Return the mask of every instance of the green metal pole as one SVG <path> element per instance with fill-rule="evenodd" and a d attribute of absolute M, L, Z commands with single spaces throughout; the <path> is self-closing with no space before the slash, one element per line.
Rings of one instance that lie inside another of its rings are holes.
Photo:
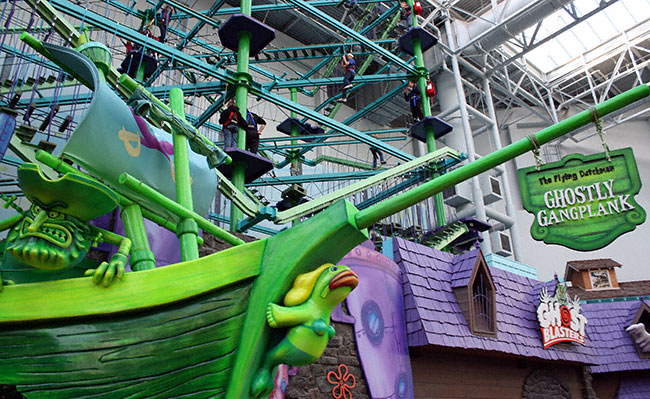
<path fill-rule="evenodd" d="M 127 173 L 122 173 L 119 179 L 119 183 L 124 185 L 131 190 L 145 197 L 149 200 L 161 206 L 181 219 L 191 219 L 195 221 L 201 229 L 235 246 L 246 243 L 244 241 L 215 225 L 196 213 L 182 206 L 176 202 L 171 200 L 165 196 Z"/>
<path fill-rule="evenodd" d="M 410 191 L 388 199 L 359 212 L 355 217 L 358 229 L 366 228 L 378 221 L 417 203 L 448 188 L 510 160 L 535 148 L 535 142 L 540 146 L 576 129 L 592 122 L 590 111 L 586 110 L 567 119 L 481 158 L 475 161 L 436 178 Z M 650 86 L 642 85 L 625 92 L 596 106 L 598 113 L 601 117 L 650 95 Z"/>
<path fill-rule="evenodd" d="M 38 150 L 35 156 L 37 160 L 50 167 L 58 172 L 63 174 L 70 173 L 81 175 L 91 178 L 92 177 L 67 164 L 60 159 L 42 150 Z M 176 234 L 176 226 L 166 219 L 146 209 L 140 209 L 143 217 Z M 135 203 L 118 192 L 115 192 L 119 199 L 120 207 L 129 207 Z M 203 242 L 202 237 L 198 237 L 200 246 Z"/>
<path fill-rule="evenodd" d="M 292 154 L 291 167 L 294 173 L 298 174 L 299 168 L 299 161 L 298 159 L 300 150 L 296 149 L 293 149 L 289 151 Z M 292 102 L 297 102 L 297 88 L 290 88 L 290 98 Z M 299 136 L 296 125 L 292 123 L 290 133 L 293 138 Z M 292 119 L 297 117 L 297 112 L 291 111 L 290 115 Z M 296 220 L 292 221 L 292 226 L 296 226 L 299 222 L 297 218 Z M 298 140 L 291 140 L 291 144 L 295 146 L 298 142 Z"/>
<path fill-rule="evenodd" d="M 193 211 L 193 206 L 189 160 L 189 146 L 187 137 L 182 134 L 172 131 L 174 151 L 174 174 L 176 186 L 176 195 L 178 204 L 190 211 Z M 177 228 L 177 235 L 180 241 L 181 261 L 197 259 L 199 258 L 197 237 L 198 235 L 198 227 L 196 222 L 191 218 L 180 218 Z M 185 119 L 183 91 L 179 88 L 173 88 L 169 94 L 170 108 L 177 116 L 184 120 Z"/>
<path fill-rule="evenodd" d="M 253 33 L 246 31 L 240 31 L 238 34 L 237 73 L 235 74 L 236 84 L 236 95 L 235 102 L 243 116 L 247 117 L 247 102 L 249 86 L 252 82 L 252 78 L 249 73 L 250 41 Z M 246 163 L 241 162 L 232 162 L 232 176 L 231 180 L 233 184 L 240 192 L 244 192 L 245 174 Z M 230 232 L 237 232 L 238 221 L 243 218 L 243 212 L 233 204 L 231 205 L 230 226 Z M 238 130 L 237 145 L 239 149 L 246 149 L 246 132 L 240 127 Z M 251 16 L 251 0 L 241 0 L 241 12 L 246 15 Z"/>
<path fill-rule="evenodd" d="M 291 150 L 293 158 L 292 157 L 291 164 L 291 168 L 297 171 L 298 169 L 298 159 L 294 157 L 297 155 L 298 150 Z M 297 88 L 290 88 L 290 98 L 292 102 L 297 102 Z M 296 125 L 292 123 L 290 135 L 293 137 L 299 136 Z M 292 119 L 297 117 L 297 112 L 291 111 L 290 115 Z M 295 146 L 299 143 L 297 140 L 291 140 L 291 144 Z"/>
<path fill-rule="evenodd" d="M 138 271 L 151 269 L 155 268 L 155 257 L 150 247 L 143 220 L 143 215 L 138 204 L 132 203 L 121 208 L 121 214 L 126 235 L 132 242 L 129 261 L 131 267 L 133 271 Z"/>
<path fill-rule="evenodd" d="M 426 83 L 428 71 L 424 64 L 423 54 L 420 39 L 416 37 L 412 39 L 412 43 L 414 51 L 418 82 L 417 83 L 420 91 L 423 114 L 425 118 L 432 115 L 430 104 L 426 92 Z M 435 195 L 434 200 L 437 224 L 443 226 L 447 224 L 445 213 L 443 197 L 441 193 Z M 425 131 L 427 152 L 432 152 L 436 150 L 435 137 L 433 127 L 429 126 L 425 126 Z M 418 26 L 417 15 L 412 11 L 413 23 L 414 28 Z M 413 6 L 414 0 L 408 0 L 409 7 L 413 10 Z"/>
<path fill-rule="evenodd" d="M 149 92 L 147 91 L 145 87 L 138 83 L 126 74 L 122 74 L 118 81 L 119 85 L 124 91 L 128 92 L 127 97 L 137 89 L 141 90 L 148 98 L 166 111 L 171 112 L 171 108 Z M 205 144 L 210 147 L 215 147 L 214 143 L 206 138 L 206 137 L 195 128 L 194 127 L 194 132 L 198 135 Z M 228 156 L 223 163 L 227 164 L 231 164 L 232 159 Z"/>
<path fill-rule="evenodd" d="M 136 76 L 135 79 L 140 82 L 144 82 L 145 66 L 143 62 L 142 64 L 140 64 L 136 72 Z"/>

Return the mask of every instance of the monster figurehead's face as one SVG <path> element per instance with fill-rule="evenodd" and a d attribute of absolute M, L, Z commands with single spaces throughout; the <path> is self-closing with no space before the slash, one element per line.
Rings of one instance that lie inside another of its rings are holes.
<path fill-rule="evenodd" d="M 55 271 L 75 266 L 84 258 L 92 242 L 91 231 L 89 224 L 80 220 L 73 216 L 51 209 L 47 209 L 35 204 L 26 212 L 24 217 L 9 234 L 7 238 L 7 252 L 24 264 L 43 270 Z"/>
<path fill-rule="evenodd" d="M 38 165 L 25 162 L 18 170 L 19 185 L 32 204 L 29 210 L 23 213 L 24 217 L 17 223 L 7 236 L 6 252 L 20 264 L 45 271 L 58 271 L 75 266 L 83 260 L 92 242 L 98 238 L 89 221 L 114 209 L 118 203 L 118 198 L 108 187 L 86 176 L 68 173 L 55 180 L 51 180 L 43 175 Z"/>

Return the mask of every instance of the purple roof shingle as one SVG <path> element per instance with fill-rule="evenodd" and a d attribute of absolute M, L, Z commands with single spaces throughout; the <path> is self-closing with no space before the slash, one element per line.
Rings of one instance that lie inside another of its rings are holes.
<path fill-rule="evenodd" d="M 634 377 L 624 377 L 620 382 L 617 397 L 619 399 L 646 399 L 650 397 L 650 380 L 645 376 L 636 376 Z"/>
<path fill-rule="evenodd" d="M 642 302 L 637 300 L 582 304 L 582 312 L 588 320 L 586 346 L 554 347 L 543 349 L 540 330 L 536 315 L 540 290 L 546 286 L 549 293 L 554 292 L 557 281 L 541 282 L 495 268 L 489 268 L 496 287 L 497 338 L 472 335 L 452 289 L 469 283 L 478 254 L 478 250 L 455 256 L 394 237 L 394 258 L 403 271 L 402 275 L 404 288 L 408 340 L 410 346 L 433 345 L 460 348 L 486 350 L 553 360 L 560 360 L 592 364 L 592 372 L 601 373 L 639 370 L 650 370 L 650 359 L 640 358 L 634 343 L 625 330 L 632 322 Z M 635 383 L 630 385 L 628 398 L 649 397 L 650 387 L 648 382 L 648 390 L 643 390 L 644 396 L 634 396 Z M 628 387 L 623 392 L 627 395 Z"/>
<path fill-rule="evenodd" d="M 495 268 L 489 268 L 496 287 L 497 338 L 472 335 L 453 292 L 453 288 L 468 284 L 478 255 L 478 249 L 456 257 L 450 254 L 397 238 L 393 238 L 394 258 L 403 271 L 404 296 L 407 313 L 407 337 L 411 346 L 432 345 L 469 349 L 487 350 L 543 359 L 560 360 L 590 364 L 594 362 L 596 352 L 587 331 L 587 346 L 573 345 L 569 348 L 557 347 L 543 349 L 540 330 L 536 317 L 536 307 L 539 301 L 539 293 L 544 283 Z M 555 281 L 547 284 L 550 293 L 555 287 Z"/>
<path fill-rule="evenodd" d="M 640 300 L 628 301 L 593 303 L 582 304 L 583 314 L 588 318 L 587 333 L 597 353 L 598 363 L 591 367 L 593 373 L 600 373 L 650 369 L 650 359 L 640 358 L 633 340 L 625 330 L 632 322 L 642 304 Z"/>
<path fill-rule="evenodd" d="M 452 261 L 452 288 L 467 286 L 469 284 L 479 252 L 477 249 L 458 256 Z"/>

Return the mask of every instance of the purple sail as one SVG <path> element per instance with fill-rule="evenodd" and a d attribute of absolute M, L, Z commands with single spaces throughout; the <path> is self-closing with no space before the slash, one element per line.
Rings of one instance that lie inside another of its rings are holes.
<path fill-rule="evenodd" d="M 155 256 L 157 267 L 164 266 L 171 264 L 177 263 L 181 261 L 180 252 L 180 245 L 177 236 L 172 232 L 146 219 L 145 218 L 144 222 L 150 247 Z M 118 216 L 116 219 L 114 232 L 121 235 L 126 236 L 122 219 Z M 117 251 L 117 247 L 113 246 L 111 255 Z M 132 271 L 129 264 L 126 271 Z"/>
<path fill-rule="evenodd" d="M 354 326 L 358 351 L 370 393 L 372 398 L 413 398 L 412 378 L 405 326 L 403 298 L 400 269 L 392 260 L 362 244 L 354 249 L 339 262 L 348 266 L 359 276 L 360 284 L 347 298 L 347 305 L 350 313 L 355 319 Z"/>

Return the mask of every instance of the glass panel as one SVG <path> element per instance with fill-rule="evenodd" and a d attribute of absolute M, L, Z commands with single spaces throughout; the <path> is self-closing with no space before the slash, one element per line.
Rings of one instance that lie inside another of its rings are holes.
<path fill-rule="evenodd" d="M 544 73 L 550 73 L 555 69 L 573 60 L 579 60 L 580 56 L 586 52 L 594 49 L 640 22 L 650 18 L 650 0 L 621 0 L 538 47 L 525 56 L 528 61 Z M 571 23 L 574 19 L 566 10 L 562 9 L 544 19 L 535 40 L 539 41 L 550 36 L 555 32 Z M 598 5 L 597 0 L 575 0 L 573 3 L 578 17 L 583 16 L 595 9 Z M 536 24 L 525 31 L 525 37 L 531 38 L 536 28 Z"/>
<path fill-rule="evenodd" d="M 494 332 L 493 308 L 494 304 L 493 294 L 484 272 L 480 271 L 476 277 L 472 289 L 473 313 L 473 329 L 478 331 L 489 332 Z"/>
<path fill-rule="evenodd" d="M 609 278 L 609 274 L 608 270 L 594 270 L 590 272 L 590 277 L 593 290 L 595 289 L 611 288 L 611 284 Z"/>

